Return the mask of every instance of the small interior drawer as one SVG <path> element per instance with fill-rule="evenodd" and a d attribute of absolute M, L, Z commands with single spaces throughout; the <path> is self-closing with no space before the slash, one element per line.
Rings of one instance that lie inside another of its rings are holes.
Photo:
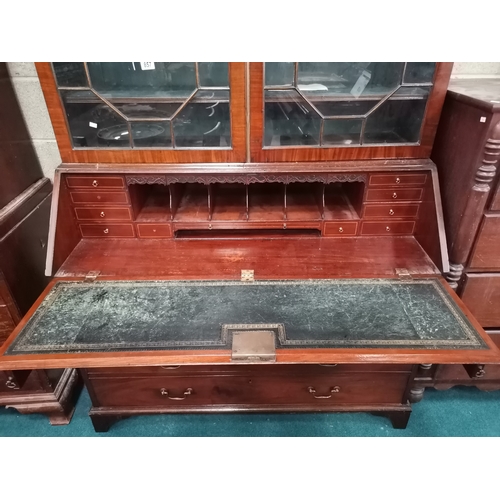
<path fill-rule="evenodd" d="M 99 175 L 94 177 L 90 176 L 70 176 L 72 175 L 66 177 L 67 186 L 70 188 L 80 188 L 103 189 L 123 189 L 125 185 L 123 177 L 115 176 L 103 176 Z"/>
<path fill-rule="evenodd" d="M 361 235 L 385 235 L 389 236 L 394 235 L 409 234 L 413 234 L 415 223 L 414 221 L 394 221 L 390 221 L 372 222 L 363 222 L 361 230 Z"/>
<path fill-rule="evenodd" d="M 71 199 L 74 204 L 127 204 L 129 203 L 127 191 L 70 191 L 70 195 Z"/>
<path fill-rule="evenodd" d="M 114 208 L 106 207 L 82 208 L 78 207 L 74 209 L 78 220 L 97 220 L 95 221 L 104 220 L 132 220 L 132 215 L 130 209 L 127 207 Z"/>
<path fill-rule="evenodd" d="M 374 186 L 392 185 L 396 186 L 401 185 L 403 186 L 408 185 L 424 185 L 426 181 L 427 174 L 374 174 L 370 176 L 369 186 Z"/>
<path fill-rule="evenodd" d="M 420 205 L 416 203 L 394 203 L 392 204 L 366 204 L 364 207 L 364 213 L 363 217 L 366 219 L 389 218 L 387 217 L 398 218 L 413 218 L 417 217 Z"/>
<path fill-rule="evenodd" d="M 80 224 L 80 229 L 83 237 L 135 237 L 134 229 L 132 224 Z"/>
<path fill-rule="evenodd" d="M 136 224 L 138 236 L 141 238 L 171 238 L 172 234 L 171 224 Z"/>
<path fill-rule="evenodd" d="M 418 201 L 422 198 L 423 188 L 395 188 L 393 189 L 368 189 L 367 192 L 365 202 L 387 201 Z"/>
<path fill-rule="evenodd" d="M 324 223 L 323 236 L 333 237 L 354 236 L 357 234 L 357 222 L 345 221 L 333 222 L 335 221 L 329 221 Z"/>

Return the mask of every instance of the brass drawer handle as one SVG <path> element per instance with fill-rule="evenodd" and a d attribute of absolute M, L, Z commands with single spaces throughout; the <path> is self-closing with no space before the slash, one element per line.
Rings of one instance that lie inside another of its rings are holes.
<path fill-rule="evenodd" d="M 99 184 L 97 180 L 93 180 L 92 185 L 94 187 L 98 187 Z"/>
<path fill-rule="evenodd" d="M 105 217 L 105 213 L 103 210 L 100 214 L 100 217 L 103 218 Z"/>
<path fill-rule="evenodd" d="M 103 230 L 104 234 L 108 234 L 109 233 L 109 229 L 107 228 Z"/>
<path fill-rule="evenodd" d="M 326 367 L 335 367 L 339 365 L 337 364 L 319 364 L 319 366 Z"/>
<path fill-rule="evenodd" d="M 13 379 L 12 377 L 9 377 L 5 384 L 8 389 L 17 389 L 19 388 L 17 384 Z"/>
<path fill-rule="evenodd" d="M 389 210 L 389 215 L 392 216 L 395 214 L 394 210 L 392 209 Z"/>
<path fill-rule="evenodd" d="M 397 199 L 397 194 L 395 191 L 392 196 L 393 199 Z"/>
<path fill-rule="evenodd" d="M 316 390 L 312 386 L 308 387 L 308 392 L 313 395 L 314 398 L 319 399 L 328 399 L 332 397 L 332 394 L 341 392 L 340 391 L 340 387 L 336 386 L 330 389 L 330 394 L 328 395 L 316 395 Z"/>
<path fill-rule="evenodd" d="M 401 180 L 398 176 L 395 181 L 396 181 L 396 184 L 400 184 Z"/>
<path fill-rule="evenodd" d="M 160 368 L 166 370 L 170 370 L 177 369 L 181 367 L 181 365 L 174 365 L 170 366 L 160 366 Z"/>
<path fill-rule="evenodd" d="M 391 230 L 389 226 L 386 226 L 386 231 L 389 232 L 391 231 L 389 230 Z"/>
<path fill-rule="evenodd" d="M 168 399 L 177 401 L 184 400 L 190 395 L 194 392 L 192 388 L 187 388 L 183 393 L 184 397 L 175 397 L 169 396 L 169 392 L 164 388 L 163 387 L 160 391 L 162 396 L 167 396 Z"/>
<path fill-rule="evenodd" d="M 343 231 L 344 231 L 342 227 L 339 227 L 338 231 L 340 232 L 338 233 L 343 233 Z"/>

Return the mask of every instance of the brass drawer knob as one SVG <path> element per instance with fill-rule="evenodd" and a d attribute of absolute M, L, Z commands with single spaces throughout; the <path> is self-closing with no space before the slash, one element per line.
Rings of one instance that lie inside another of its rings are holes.
<path fill-rule="evenodd" d="M 398 176 L 395 181 L 397 183 L 395 184 L 400 184 L 401 180 Z"/>
<path fill-rule="evenodd" d="M 163 387 L 160 391 L 160 392 L 162 396 L 166 396 L 168 399 L 178 401 L 186 399 L 189 395 L 193 394 L 193 389 L 191 388 L 187 388 L 183 393 L 183 397 L 176 397 L 170 396 L 168 390 L 164 389 Z"/>
<path fill-rule="evenodd" d="M 97 180 L 93 180 L 92 185 L 94 187 L 98 187 L 99 184 Z"/>
<path fill-rule="evenodd" d="M 391 231 L 389 230 L 391 230 L 389 226 L 386 226 L 386 231 L 389 232 Z"/>
<path fill-rule="evenodd" d="M 389 215 L 392 216 L 395 214 L 394 210 L 392 209 L 389 210 Z"/>
<path fill-rule="evenodd" d="M 343 233 L 343 231 L 344 231 L 342 227 L 339 227 L 338 231 L 340 232 L 338 233 Z"/>
<path fill-rule="evenodd" d="M 393 199 L 397 199 L 397 194 L 395 191 L 392 196 Z"/>
<path fill-rule="evenodd" d="M 108 234 L 109 233 L 109 229 L 107 228 L 103 230 L 104 234 Z"/>
<path fill-rule="evenodd" d="M 336 386 L 330 389 L 330 394 L 326 395 L 317 395 L 316 392 L 317 392 L 315 388 L 311 386 L 309 387 L 308 388 L 308 392 L 313 395 L 314 398 L 319 399 L 328 399 L 332 397 L 332 394 L 341 392 L 340 391 L 340 387 Z"/>
<path fill-rule="evenodd" d="M 103 210 L 100 214 L 100 217 L 103 218 L 105 217 L 105 213 Z"/>
<path fill-rule="evenodd" d="M 18 389 L 18 385 L 17 384 L 12 378 L 13 377 L 9 377 L 5 384 L 8 389 Z"/>

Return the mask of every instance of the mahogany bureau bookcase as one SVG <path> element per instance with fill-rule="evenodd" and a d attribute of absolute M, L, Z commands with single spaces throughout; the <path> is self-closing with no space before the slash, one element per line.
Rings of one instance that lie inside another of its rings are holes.
<path fill-rule="evenodd" d="M 28 133 L 5 63 L 0 63 L 0 346 L 7 339 L 21 319 L 42 292 L 50 280 L 44 274 L 47 239 L 52 188 L 50 180 L 44 177 Z M 23 413 L 39 412 L 47 414 L 52 424 L 69 423 L 74 407 L 73 400 L 77 393 L 78 383 L 77 370 L 70 369 L 42 370 L 0 371 L 0 406 L 12 407 Z"/>
<path fill-rule="evenodd" d="M 133 415 L 170 412 L 363 411 L 389 416 L 396 427 L 406 427 L 413 401 L 421 399 L 426 372 L 433 363 L 474 365 L 499 360 L 499 350 L 439 273 L 449 271 L 437 171 L 429 158 L 451 70 L 451 63 L 39 63 L 37 68 L 63 160 L 55 175 L 46 274 L 54 278 L 0 351 L 2 369 L 79 368 L 92 399 L 90 414 L 96 431 L 106 431 L 115 420 Z"/>
<path fill-rule="evenodd" d="M 500 171 L 499 167 L 500 149 L 500 78 L 494 79 L 474 79 L 453 81 L 448 90 L 432 156 L 440 175 L 445 225 L 448 238 L 450 270 L 446 278 L 495 343 L 500 346 Z M 430 384 L 443 389 L 456 385 L 473 385 L 487 390 L 500 389 L 500 365 L 479 366 L 472 370 L 467 367 L 438 365 L 432 369 Z"/>

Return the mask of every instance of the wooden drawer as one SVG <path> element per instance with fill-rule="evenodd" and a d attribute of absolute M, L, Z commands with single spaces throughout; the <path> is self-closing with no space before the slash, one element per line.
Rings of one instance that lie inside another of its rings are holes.
<path fill-rule="evenodd" d="M 483 327 L 489 327 L 496 328 L 500 327 L 500 273 L 487 273 L 481 274 L 467 273 L 465 282 L 461 295 L 462 299 L 481 325 Z"/>
<path fill-rule="evenodd" d="M 92 379 L 90 383 L 98 405 L 103 406 L 147 406 L 167 408 L 172 407 L 197 407 L 209 405 L 301 405 L 314 407 L 331 406 L 338 404 L 379 404 L 388 403 L 399 404 L 403 402 L 403 397 L 409 377 L 407 373 L 382 372 L 374 373 L 360 373 L 340 374 L 329 376 L 299 375 L 287 377 L 271 376 L 242 376 L 226 375 L 188 376 L 179 377 L 171 376 L 151 378 Z"/>
<path fill-rule="evenodd" d="M 396 186 L 401 185 L 401 186 L 412 185 L 424 185 L 426 181 L 427 174 L 374 174 L 370 176 L 369 186 L 373 186 L 392 185 Z"/>
<path fill-rule="evenodd" d="M 70 195 L 71 199 L 74 204 L 127 204 L 129 203 L 127 191 L 70 191 Z"/>
<path fill-rule="evenodd" d="M 368 189 L 365 201 L 367 202 L 386 201 L 418 201 L 422 198 L 423 188 L 396 188 L 394 189 Z"/>
<path fill-rule="evenodd" d="M 138 236 L 141 238 L 171 238 L 172 234 L 171 224 L 136 224 Z"/>
<path fill-rule="evenodd" d="M 67 176 L 66 180 L 68 188 L 80 188 L 103 189 L 123 189 L 125 185 L 123 177 L 115 176 L 102 176 Z"/>
<path fill-rule="evenodd" d="M 385 235 L 389 236 L 393 235 L 412 234 L 415 226 L 415 221 L 394 221 L 390 221 L 372 222 L 363 222 L 361 229 L 361 235 Z"/>
<path fill-rule="evenodd" d="M 132 224 L 80 224 L 80 229 L 83 237 L 134 237 L 134 230 Z"/>
<path fill-rule="evenodd" d="M 325 236 L 332 237 L 355 236 L 357 233 L 357 222 L 345 221 L 333 222 L 335 221 L 329 221 L 324 223 L 323 234 Z"/>
<path fill-rule="evenodd" d="M 500 181 L 499 179 L 497 187 L 491 201 L 490 208 L 492 210 L 496 211 L 500 211 Z"/>
<path fill-rule="evenodd" d="M 495 270 L 500 268 L 500 214 L 496 215 L 487 215 L 483 217 L 483 221 L 469 267 L 476 269 Z"/>
<path fill-rule="evenodd" d="M 78 220 L 97 220 L 95 221 L 104 220 L 132 220 L 132 216 L 131 211 L 129 207 L 111 208 L 105 207 L 85 208 L 81 208 L 77 207 L 75 210 L 76 216 Z"/>
<path fill-rule="evenodd" d="M 415 203 L 409 204 L 400 203 L 400 204 L 395 203 L 393 204 L 383 204 L 385 205 L 375 204 L 372 205 L 368 204 L 364 206 L 364 213 L 363 218 L 367 219 L 392 217 L 395 218 L 413 218 L 417 217 L 420 205 Z"/>

